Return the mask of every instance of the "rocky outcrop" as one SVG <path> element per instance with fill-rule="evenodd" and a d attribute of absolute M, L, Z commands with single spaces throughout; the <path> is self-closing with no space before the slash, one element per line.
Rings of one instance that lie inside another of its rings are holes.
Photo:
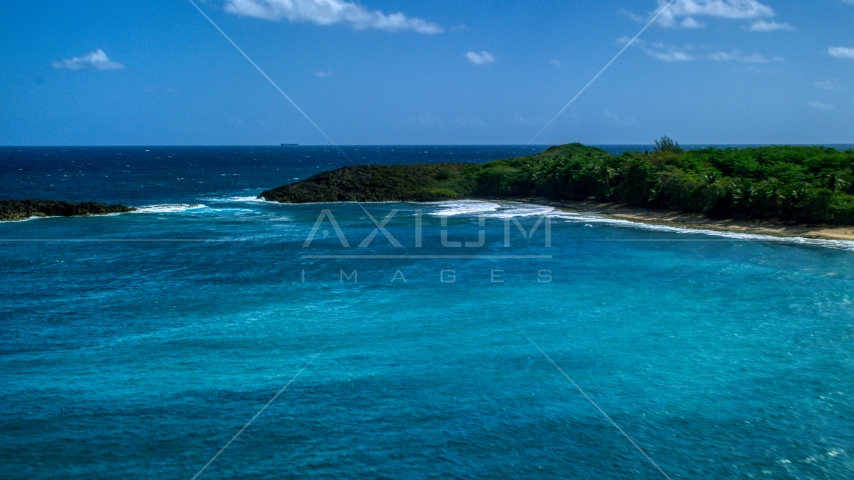
<path fill-rule="evenodd" d="M 447 187 L 460 177 L 460 173 L 472 164 L 456 163 L 385 166 L 361 166 L 347 167 L 319 174 L 308 179 L 261 193 L 259 197 L 268 201 L 283 203 L 314 203 L 347 202 L 437 201 L 458 198 L 457 190 Z"/>
<path fill-rule="evenodd" d="M 103 215 L 114 213 L 134 212 L 135 208 L 119 205 L 111 205 L 87 202 L 83 203 L 74 203 L 40 200 L 6 200 L 0 202 L 0 221 L 10 221 L 23 220 L 33 217 L 61 217 Z"/>

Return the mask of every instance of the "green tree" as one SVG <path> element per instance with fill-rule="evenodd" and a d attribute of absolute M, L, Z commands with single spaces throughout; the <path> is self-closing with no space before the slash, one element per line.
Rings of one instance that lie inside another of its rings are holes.
<path fill-rule="evenodd" d="M 684 150 L 678 143 L 667 136 L 663 136 L 660 140 L 655 140 L 656 151 L 664 152 L 677 153 L 684 153 Z"/>

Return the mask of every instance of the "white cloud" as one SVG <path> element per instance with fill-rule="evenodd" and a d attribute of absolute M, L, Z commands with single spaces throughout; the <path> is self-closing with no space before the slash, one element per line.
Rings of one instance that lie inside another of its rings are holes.
<path fill-rule="evenodd" d="M 80 70 L 88 69 L 99 70 L 122 70 L 126 68 L 123 64 L 117 62 L 111 61 L 103 50 L 99 49 L 80 57 L 76 57 L 52 63 L 52 66 L 57 69 Z"/>
<path fill-rule="evenodd" d="M 759 53 L 755 53 L 747 55 L 737 49 L 730 52 L 724 52 L 722 51 L 713 53 L 709 58 L 712 60 L 721 61 L 733 61 L 745 63 L 767 63 L 784 61 L 784 59 L 777 57 L 767 57 Z"/>
<path fill-rule="evenodd" d="M 614 122 L 614 126 L 625 126 L 634 125 L 638 122 L 634 117 L 627 115 L 619 115 L 607 110 L 602 112 L 603 116 Z"/>
<path fill-rule="evenodd" d="M 808 102 L 808 106 L 818 109 L 823 110 L 831 110 L 835 109 L 835 106 L 831 104 L 824 103 L 818 102 Z"/>
<path fill-rule="evenodd" d="M 550 64 L 556 67 L 561 67 L 562 65 L 562 64 L 559 60 L 553 59 L 551 61 L 550 59 Z"/>
<path fill-rule="evenodd" d="M 476 65 L 482 65 L 491 64 L 495 62 L 495 57 L 489 53 L 485 51 L 478 53 L 471 51 L 465 55 L 468 60 L 472 63 Z"/>
<path fill-rule="evenodd" d="M 780 23 L 772 21 L 770 22 L 764 20 L 760 20 L 752 23 L 747 29 L 748 31 L 755 32 L 769 32 L 781 30 L 795 30 L 795 28 L 787 23 Z"/>
<path fill-rule="evenodd" d="M 846 47 L 829 47 L 828 52 L 832 57 L 839 58 L 854 59 L 854 48 Z"/>
<path fill-rule="evenodd" d="M 666 45 L 662 43 L 654 42 L 648 42 L 638 38 L 634 43 L 642 48 L 645 53 L 659 60 L 667 62 L 680 62 L 696 60 L 697 57 L 684 51 L 694 49 L 693 45 L 686 45 L 681 48 Z M 624 44 L 628 43 L 631 39 L 627 37 L 622 37 L 616 40 L 619 43 Z"/>
<path fill-rule="evenodd" d="M 669 62 L 681 62 L 695 60 L 695 58 L 693 55 L 680 51 L 676 51 L 660 52 L 644 48 L 644 51 L 649 55 L 662 61 Z"/>
<path fill-rule="evenodd" d="M 733 61 L 744 63 L 750 63 L 759 64 L 786 61 L 780 57 L 767 57 L 759 53 L 745 54 L 739 50 L 734 50 L 730 52 L 720 51 L 709 54 L 700 53 L 708 47 L 689 44 L 679 47 L 656 42 L 649 42 L 639 39 L 634 43 L 642 48 L 645 53 L 659 60 L 666 62 L 682 62 L 698 60 Z M 628 37 L 617 38 L 618 43 L 626 44 L 629 41 Z"/>
<path fill-rule="evenodd" d="M 681 27 L 687 29 L 692 29 L 703 28 L 706 26 L 702 22 L 698 22 L 697 20 L 692 17 L 685 17 L 680 24 Z"/>
<path fill-rule="evenodd" d="M 840 88 L 836 81 L 828 80 L 823 81 L 815 81 L 814 86 L 821 89 L 830 90 L 839 90 Z"/>
<path fill-rule="evenodd" d="M 373 29 L 389 31 L 413 31 L 424 34 L 441 34 L 445 31 L 440 25 L 417 18 L 408 17 L 401 12 L 386 14 L 378 10 L 371 11 L 359 4 L 341 0 L 227 0 L 225 10 L 230 13 L 245 16 L 270 20 L 286 19 L 292 22 L 308 22 L 320 25 L 347 24 L 358 30 Z"/>
<path fill-rule="evenodd" d="M 331 71 L 325 71 L 319 70 L 321 71 L 316 71 L 313 75 L 318 78 L 326 78 L 331 77 L 335 74 Z"/>
<path fill-rule="evenodd" d="M 773 17 L 774 13 L 772 8 L 761 3 L 757 0 L 676 0 L 659 18 L 658 23 L 663 26 L 672 27 L 680 25 L 684 28 L 697 28 L 700 24 L 693 17 L 705 16 L 728 19 L 746 20 Z M 669 0 L 658 0 L 659 8 L 665 7 Z M 682 22 L 677 21 L 681 18 Z"/>
<path fill-rule="evenodd" d="M 645 20 L 643 16 L 637 15 L 625 9 L 620 9 L 620 12 L 629 17 L 634 21 L 638 23 L 644 23 Z"/>

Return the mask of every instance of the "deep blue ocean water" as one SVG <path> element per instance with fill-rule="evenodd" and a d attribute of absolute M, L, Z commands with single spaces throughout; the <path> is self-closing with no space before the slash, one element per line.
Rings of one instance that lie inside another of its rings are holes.
<path fill-rule="evenodd" d="M 638 226 L 507 202 L 450 202 L 435 204 L 273 205 L 253 200 L 260 191 L 346 164 L 492 160 L 536 152 L 543 147 L 345 147 L 346 157 L 330 147 L 0 149 L 0 197 L 113 202 L 145 207 L 142 212 L 104 217 L 43 219 L 0 224 L 0 478 L 191 478 L 313 358 L 312 364 L 197 478 L 664 478 L 536 347 L 541 349 L 671 478 L 841 479 L 854 477 L 854 245 L 842 242 L 805 242 Z M 331 213 L 350 247 L 344 248 L 328 215 L 311 231 L 325 209 Z M 547 246 L 544 215 L 549 215 L 551 246 Z M 370 216 L 401 246 L 394 247 Z M 445 247 L 444 241 L 484 245 Z M 541 222 L 527 240 L 512 219 L 528 232 Z M 377 230 L 369 246 L 358 247 Z"/>

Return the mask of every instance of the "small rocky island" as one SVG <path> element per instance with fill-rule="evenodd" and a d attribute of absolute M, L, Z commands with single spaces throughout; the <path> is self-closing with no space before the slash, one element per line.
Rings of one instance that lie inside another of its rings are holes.
<path fill-rule="evenodd" d="M 110 205 L 90 202 L 78 203 L 71 203 L 55 201 L 37 200 L 0 200 L 0 221 L 19 221 L 34 217 L 63 217 L 82 216 L 105 215 L 115 213 L 124 213 L 134 211 L 137 209 L 121 205 Z"/>

